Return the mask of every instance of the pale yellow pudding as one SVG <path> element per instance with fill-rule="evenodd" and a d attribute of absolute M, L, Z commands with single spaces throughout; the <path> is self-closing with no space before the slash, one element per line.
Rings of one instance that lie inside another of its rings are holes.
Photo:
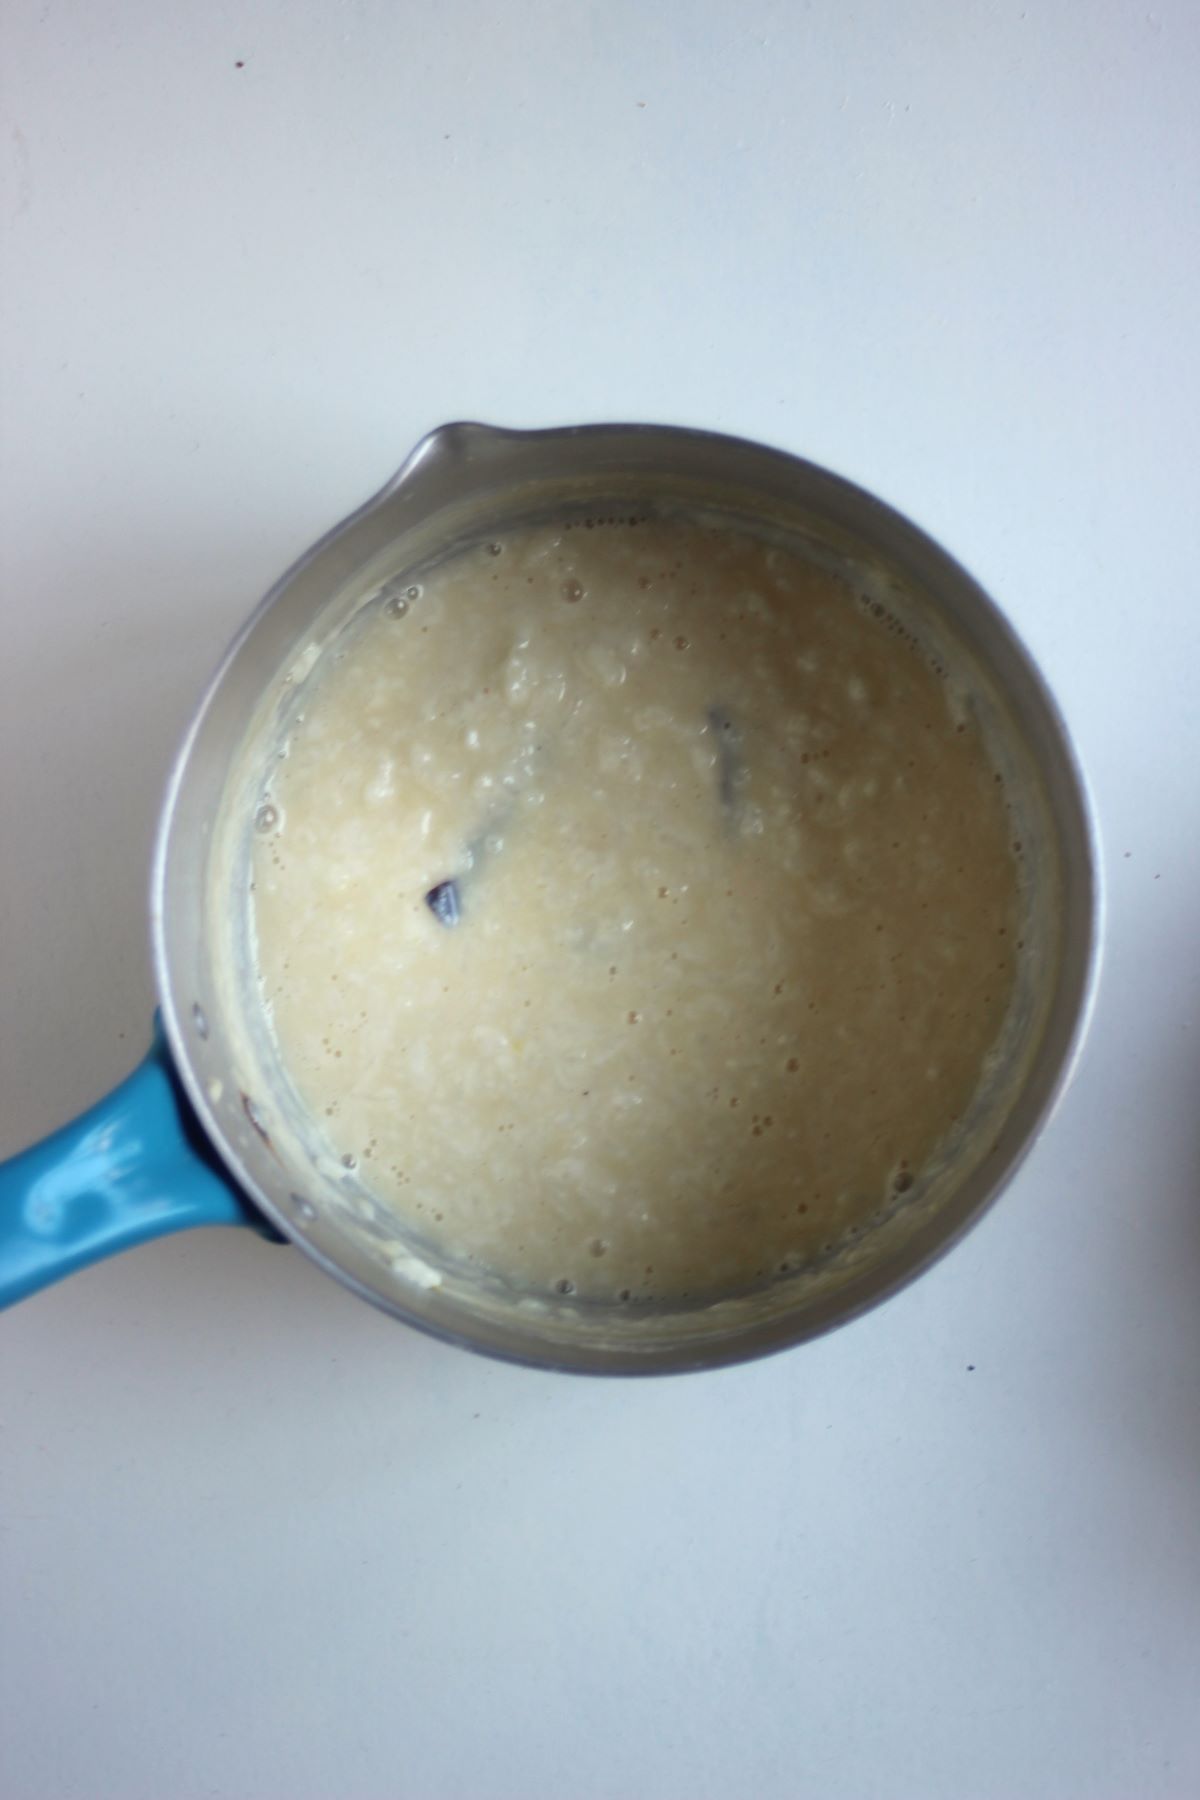
<path fill-rule="evenodd" d="M 628 517 L 605 525 L 530 529 L 461 552 L 417 583 L 396 585 L 362 613 L 324 660 L 264 796 L 254 848 L 253 926 L 261 981 L 283 1067 L 331 1143 L 385 1207 L 434 1246 L 535 1291 L 630 1301 L 734 1294 L 808 1263 L 895 1203 L 972 1100 L 1012 1000 L 1018 944 L 1019 863 L 1004 791 L 964 693 L 899 621 L 794 554 L 734 529 Z"/>

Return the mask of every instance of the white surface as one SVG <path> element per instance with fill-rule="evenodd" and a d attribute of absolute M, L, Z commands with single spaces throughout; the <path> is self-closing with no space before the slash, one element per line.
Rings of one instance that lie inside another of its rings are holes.
<path fill-rule="evenodd" d="M 907 1294 L 835 1337 L 769 1363 L 712 1377 L 609 1386 L 497 1368 L 426 1342 L 359 1304 L 293 1254 L 218 1232 L 142 1249 L 29 1302 L 1 1323 L 3 1453 L 0 1788 L 8 1796 L 462 1800 L 729 1800 L 1181 1797 L 1200 1792 L 1200 1239 L 1196 515 L 1200 12 L 1188 4 L 639 4 L 126 0 L 5 6 L 4 395 L 0 1145 L 15 1150 L 114 1083 L 143 1050 L 151 1005 L 143 901 L 148 841 L 170 750 L 227 635 L 290 557 L 375 487 L 427 426 L 456 415 L 514 424 L 641 416 L 728 428 L 797 448 L 875 488 L 939 535 L 1000 598 L 1045 663 L 1090 763 L 1107 841 L 1111 932 L 1101 1003 L 1079 1083 L 1017 1185 L 963 1248 Z"/>

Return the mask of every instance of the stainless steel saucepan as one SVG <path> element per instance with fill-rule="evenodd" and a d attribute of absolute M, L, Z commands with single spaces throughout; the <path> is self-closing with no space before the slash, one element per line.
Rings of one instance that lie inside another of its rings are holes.
<path fill-rule="evenodd" d="M 0 1169 L 0 1298 L 15 1299 L 102 1255 L 189 1224 L 247 1223 L 293 1244 L 365 1299 L 435 1335 L 502 1358 L 574 1372 L 647 1373 L 716 1367 L 798 1343 L 854 1316 L 911 1281 L 966 1231 L 1010 1178 L 1049 1117 L 1073 1067 L 1095 983 L 1100 910 L 1093 825 L 1079 768 L 1057 706 L 1010 624 L 964 570 L 916 527 L 864 491 L 802 460 L 749 442 L 695 430 L 619 425 L 525 432 L 454 423 L 429 434 L 378 495 L 318 543 L 272 590 L 238 636 L 205 693 L 169 780 L 152 868 L 151 921 L 162 1030 L 142 1067 L 88 1114 Z M 458 1267 L 404 1229 L 330 1150 L 281 1071 L 252 977 L 246 895 L 255 806 L 265 774 L 256 747 L 285 725 L 320 672 L 323 649 L 356 612 L 461 544 L 490 539 L 517 524 L 613 512 L 684 511 L 738 522 L 824 563 L 870 603 L 906 610 L 967 680 L 988 744 L 1006 776 L 1028 868 L 1021 973 L 1004 1055 L 934 1169 L 868 1231 L 756 1291 L 683 1304 L 605 1305 L 519 1289 Z M 218 832 L 221 817 L 243 824 Z"/>

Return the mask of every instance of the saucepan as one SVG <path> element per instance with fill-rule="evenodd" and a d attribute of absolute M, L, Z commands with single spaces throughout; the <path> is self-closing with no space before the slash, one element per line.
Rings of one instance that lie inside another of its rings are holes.
<path fill-rule="evenodd" d="M 0 1298 L 14 1300 L 98 1258 L 182 1227 L 240 1223 L 297 1248 L 356 1293 L 412 1326 L 495 1357 L 572 1372 L 649 1373 L 716 1367 L 796 1344 L 864 1312 L 926 1269 L 978 1219 L 1015 1171 L 1044 1126 L 1074 1067 L 1095 988 L 1101 902 L 1093 816 L 1067 728 L 1034 662 L 998 608 L 946 551 L 890 507 L 836 475 L 776 449 L 708 432 L 639 424 L 520 432 L 457 422 L 430 433 L 378 495 L 314 546 L 268 594 L 230 648 L 202 699 L 168 782 L 153 862 L 150 915 L 160 1020 L 145 1062 L 91 1111 L 0 1168 Z M 867 602 L 918 607 L 927 633 L 966 669 L 1006 777 L 1031 872 L 1011 1045 L 936 1177 L 851 1242 L 755 1292 L 619 1308 L 565 1296 L 524 1293 L 484 1274 L 463 1275 L 405 1230 L 328 1148 L 286 1089 L 249 966 L 244 900 L 256 785 L 262 778 L 246 748 L 264 724 L 301 704 L 326 641 L 391 584 L 462 545 L 525 523 L 612 509 L 694 509 L 774 535 L 827 565 Z M 218 831 L 217 820 L 244 819 L 244 829 Z"/>

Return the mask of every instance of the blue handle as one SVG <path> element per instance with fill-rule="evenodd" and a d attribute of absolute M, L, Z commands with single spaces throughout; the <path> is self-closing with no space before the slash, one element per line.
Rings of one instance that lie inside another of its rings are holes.
<path fill-rule="evenodd" d="M 14 1302 L 98 1259 L 186 1227 L 205 1225 L 251 1225 L 270 1236 L 278 1236 L 237 1192 L 208 1145 L 180 1088 L 158 1027 L 146 1059 L 111 1093 L 62 1129 L 0 1166 L 0 1307 Z"/>

